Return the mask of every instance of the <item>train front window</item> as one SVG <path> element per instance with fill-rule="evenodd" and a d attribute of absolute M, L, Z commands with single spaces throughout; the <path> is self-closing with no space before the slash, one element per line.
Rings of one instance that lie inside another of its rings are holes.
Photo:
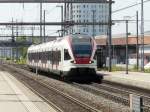
<path fill-rule="evenodd" d="M 69 54 L 68 49 L 64 49 L 64 60 L 70 60 L 71 58 L 71 56 Z"/>
<path fill-rule="evenodd" d="M 76 58 L 77 57 L 90 57 L 92 52 L 92 46 L 90 45 L 73 45 L 73 52 Z"/>

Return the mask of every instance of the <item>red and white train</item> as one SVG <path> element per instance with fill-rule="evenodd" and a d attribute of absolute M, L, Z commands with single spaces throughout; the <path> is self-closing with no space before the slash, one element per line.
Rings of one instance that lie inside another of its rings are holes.
<path fill-rule="evenodd" d="M 29 67 L 33 69 L 38 68 L 38 70 L 40 70 L 54 73 L 60 75 L 61 77 L 74 78 L 80 78 L 83 76 L 84 78 L 89 77 L 94 77 L 96 76 L 97 64 L 95 57 L 96 47 L 96 43 L 94 39 L 86 35 L 76 34 L 72 35 L 66 36 L 65 37 L 59 38 L 53 41 L 37 45 L 32 45 L 32 46 L 28 48 L 27 55 L 28 53 L 27 63 Z"/>

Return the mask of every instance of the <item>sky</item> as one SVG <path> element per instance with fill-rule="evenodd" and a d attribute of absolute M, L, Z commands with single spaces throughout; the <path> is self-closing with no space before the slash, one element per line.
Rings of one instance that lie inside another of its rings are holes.
<path fill-rule="evenodd" d="M 40 13 L 39 15 L 40 10 L 39 7 L 41 6 L 38 4 L 29 4 L 31 3 L 26 4 L 22 5 L 24 4 L 15 4 L 17 3 L 13 4 L 12 3 L 10 4 L 0 4 L 0 22 L 11 22 L 13 17 L 13 21 L 24 22 L 39 22 L 40 20 Z M 60 5 L 62 4 L 43 4 L 43 10 L 46 10 L 46 21 L 49 22 L 59 22 L 61 19 L 61 12 L 60 14 L 61 9 L 55 6 Z M 61 28 L 58 26 L 51 26 L 53 27 L 49 27 L 45 28 L 47 29 L 46 35 L 58 35 L 58 33 L 54 33 L 59 29 Z M 4 31 L 0 30 L 0 35 L 8 34 L 8 31 Z M 23 33 L 31 35 L 31 33 L 32 32 L 26 31 Z M 33 32 L 37 35 L 39 35 L 39 31 L 37 31 Z M 10 29 L 9 34 L 11 34 L 11 30 Z"/>
<path fill-rule="evenodd" d="M 141 5 L 139 5 L 134 7 L 133 7 L 126 10 L 125 10 L 118 12 L 112 14 L 113 18 L 113 20 L 121 19 L 121 20 L 126 18 L 127 20 L 127 18 L 131 20 L 136 20 L 136 11 L 140 12 L 139 13 L 139 18 L 141 21 Z M 113 11 L 115 11 L 116 10 L 127 6 L 130 5 L 137 3 L 139 3 L 142 1 L 140 0 L 115 0 L 115 3 L 113 5 Z M 121 34 L 126 32 L 125 25 L 125 23 L 116 23 L 113 27 L 113 34 Z M 144 20 L 150 20 L 150 16 L 149 12 L 150 6 L 150 2 L 148 2 L 144 4 Z M 136 34 L 136 23 L 129 23 L 129 32 L 133 33 L 131 34 Z M 150 21 L 145 21 L 144 25 L 145 31 L 150 31 Z M 141 24 L 139 21 L 139 30 L 140 32 L 140 28 Z M 129 16 L 131 17 L 126 17 Z"/>
<path fill-rule="evenodd" d="M 11 3 L 7 4 L 0 4 L 0 22 L 8 22 L 12 21 L 12 17 L 14 21 L 27 22 L 31 22 L 40 21 L 39 8 L 39 4 L 14 4 Z M 58 5 L 62 5 L 59 3 L 57 4 L 43 4 L 43 10 L 46 10 L 46 21 L 49 22 L 57 21 L 57 22 L 61 20 L 61 16 L 60 11 L 61 11 L 59 7 L 55 7 Z M 140 17 L 140 5 L 139 5 L 132 8 L 130 8 L 126 10 L 115 13 L 112 14 L 113 20 L 120 20 L 125 19 L 125 16 L 130 16 L 129 20 L 130 19 L 136 19 L 136 12 L 138 9 L 139 13 L 139 19 Z M 142 0 L 114 0 L 115 2 L 113 5 L 113 11 L 124 7 L 130 5 L 140 2 Z M 113 29 L 112 32 L 114 34 L 124 34 L 125 32 L 125 23 L 115 23 L 115 24 L 112 29 Z M 144 19 L 146 20 L 150 20 L 150 16 L 149 12 L 150 6 L 150 2 L 148 2 L 144 4 Z M 52 26 L 54 27 L 47 27 L 47 35 L 55 35 L 57 30 L 61 28 L 57 26 Z M 129 23 L 129 32 L 133 33 L 134 35 L 136 32 L 136 23 Z M 150 31 L 150 22 L 145 22 L 145 31 Z M 7 32 L 2 30 L 0 31 L 0 35 L 9 33 Z M 39 34 L 38 30 L 34 32 L 37 34 Z M 31 34 L 31 32 L 27 32 L 30 34 Z M 140 25 L 139 26 L 139 31 L 140 29 Z M 9 32 L 10 34 L 11 32 L 11 31 Z M 138 23 L 140 24 L 140 22 Z"/>

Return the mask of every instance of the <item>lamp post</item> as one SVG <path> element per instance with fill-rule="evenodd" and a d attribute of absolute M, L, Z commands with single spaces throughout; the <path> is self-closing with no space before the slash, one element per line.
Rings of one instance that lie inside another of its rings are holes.
<path fill-rule="evenodd" d="M 42 0 L 41 0 L 40 5 L 40 41 L 43 42 L 42 35 Z"/>
<path fill-rule="evenodd" d="M 143 4 L 144 6 L 143 1 L 144 0 L 141 0 L 141 45 L 142 43 L 141 50 L 141 71 L 144 72 L 144 11 Z"/>
<path fill-rule="evenodd" d="M 136 13 L 136 21 L 137 33 L 136 31 L 137 35 L 137 40 L 136 49 L 137 57 L 136 55 L 137 59 L 137 71 L 139 68 L 139 40 L 138 36 L 139 38 L 138 34 L 139 36 L 138 23 L 138 10 Z"/>
<path fill-rule="evenodd" d="M 60 7 L 61 9 L 61 22 L 65 21 L 62 19 L 64 19 L 63 16 L 64 16 L 63 13 L 63 6 L 61 5 L 62 6 L 57 6 L 55 7 Z M 63 37 L 63 25 L 61 25 L 61 37 Z"/>
<path fill-rule="evenodd" d="M 44 29 L 43 27 L 44 35 L 44 42 L 46 42 L 46 28 L 45 24 L 46 20 L 46 10 L 44 10 Z"/>
<path fill-rule="evenodd" d="M 128 53 L 128 20 L 126 20 L 126 74 L 128 74 L 128 56 L 129 58 Z"/>
<path fill-rule="evenodd" d="M 108 48 L 109 62 L 109 66 L 108 69 L 110 73 L 112 70 L 112 48 L 111 50 L 112 44 L 112 0 L 109 0 L 109 19 L 108 32 L 108 36 L 109 34 L 108 39 Z"/>
<path fill-rule="evenodd" d="M 16 41 L 15 40 L 14 33 L 14 26 L 12 25 L 12 42 Z M 12 46 L 12 60 L 14 60 L 14 50 Z M 14 22 L 12 17 L 12 23 Z"/>
<path fill-rule="evenodd" d="M 93 35 L 92 35 L 94 39 L 95 33 L 95 24 L 94 26 L 95 20 L 95 16 L 96 10 L 92 10 L 93 16 Z"/>
<path fill-rule="evenodd" d="M 129 57 L 128 46 L 128 35 L 129 35 L 128 31 L 128 27 L 129 19 L 132 17 L 128 16 L 124 16 L 124 18 L 126 25 L 126 74 L 128 74 L 128 66 L 129 62 L 128 61 Z"/>

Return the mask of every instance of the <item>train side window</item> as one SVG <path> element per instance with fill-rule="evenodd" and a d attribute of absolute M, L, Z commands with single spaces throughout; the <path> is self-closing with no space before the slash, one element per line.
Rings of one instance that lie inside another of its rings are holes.
<path fill-rule="evenodd" d="M 58 54 L 59 58 L 58 56 L 60 62 L 61 60 L 61 51 L 59 51 Z"/>
<path fill-rule="evenodd" d="M 29 52 L 28 55 L 28 60 L 31 61 L 31 56 Z"/>
<path fill-rule="evenodd" d="M 52 61 L 52 51 L 49 51 L 49 60 Z"/>
<path fill-rule="evenodd" d="M 64 49 L 64 60 L 70 60 L 71 58 L 67 49 Z"/>
<path fill-rule="evenodd" d="M 48 61 L 48 52 L 46 50 L 46 61 Z"/>
<path fill-rule="evenodd" d="M 36 57 L 36 60 L 39 60 L 39 53 L 37 51 L 36 55 L 35 59 Z"/>

